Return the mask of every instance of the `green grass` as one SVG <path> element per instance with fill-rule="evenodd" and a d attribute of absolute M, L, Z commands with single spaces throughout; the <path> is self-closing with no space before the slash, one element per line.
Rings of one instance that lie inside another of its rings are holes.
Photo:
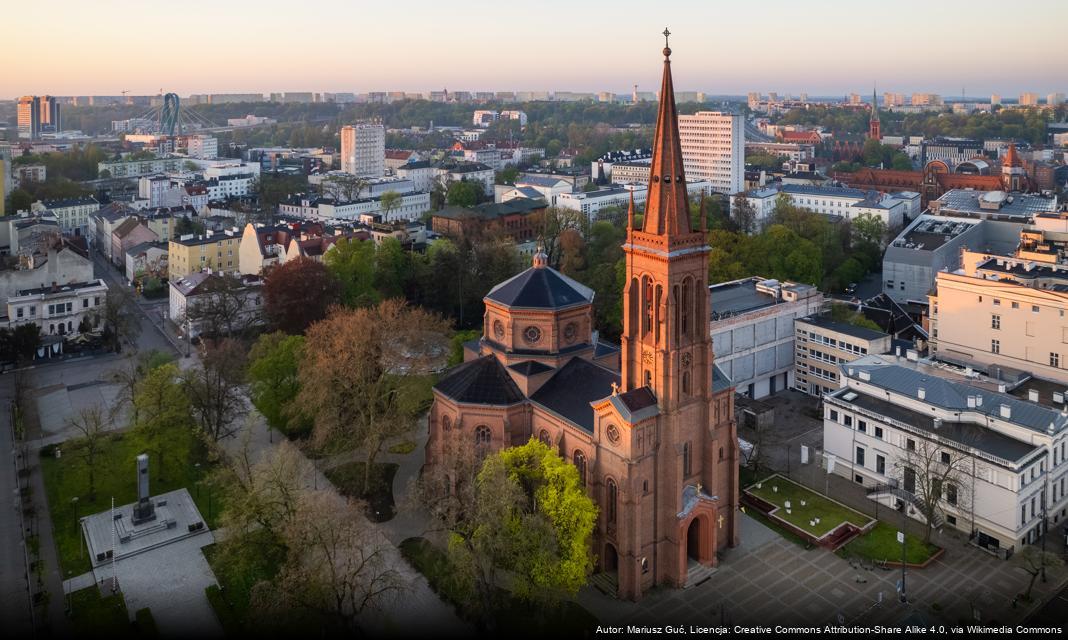
<path fill-rule="evenodd" d="M 408 440 L 393 445 L 388 448 L 389 453 L 401 455 L 406 455 L 414 451 L 417 446 L 416 442 Z"/>
<path fill-rule="evenodd" d="M 393 479 L 399 465 L 393 463 L 375 463 L 372 468 L 368 491 L 363 491 L 365 462 L 352 462 L 335 467 L 324 472 L 327 477 L 337 488 L 342 495 L 367 501 L 367 517 L 376 522 L 383 522 L 392 519 L 396 513 L 392 489 Z"/>
<path fill-rule="evenodd" d="M 900 562 L 902 558 L 901 545 L 897 540 L 898 529 L 891 525 L 880 522 L 873 530 L 851 541 L 840 550 L 843 556 L 864 558 L 876 562 L 886 561 Z M 922 539 L 906 533 L 905 556 L 908 563 L 921 564 L 929 559 L 938 549 L 937 545 L 923 543 Z"/>
<path fill-rule="evenodd" d="M 116 507 L 136 501 L 135 469 L 137 455 L 145 451 L 132 433 L 120 433 L 109 436 L 109 441 L 98 456 L 95 475 L 96 495 L 90 497 L 87 466 L 79 455 L 81 448 L 77 439 L 59 445 L 63 456 L 57 460 L 52 453 L 42 450 L 41 461 L 55 541 L 63 573 L 75 576 L 90 570 L 91 564 L 82 540 L 81 529 L 76 519 L 109 509 L 114 496 Z M 188 489 L 209 526 L 214 527 L 220 512 L 219 498 L 205 486 L 197 490 L 197 484 L 208 472 L 210 465 L 203 446 L 189 430 L 174 428 L 171 434 L 162 470 L 155 455 L 150 453 L 151 493 L 156 495 L 184 487 Z"/>
<path fill-rule="evenodd" d="M 70 624 L 79 636 L 90 637 L 120 636 L 125 637 L 136 635 L 129 619 L 127 609 L 121 593 L 102 595 L 100 590 L 94 586 L 71 593 L 70 597 L 73 613 Z"/>
<path fill-rule="evenodd" d="M 528 604 L 510 596 L 507 592 L 501 591 L 497 596 L 504 603 L 495 610 L 497 627 L 495 632 L 502 637 L 543 637 L 547 635 L 558 635 L 568 637 L 587 637 L 598 624 L 598 619 L 576 602 L 566 601 L 555 609 L 533 608 Z M 462 617 L 470 619 L 472 615 L 462 606 L 468 597 L 460 591 L 452 577 L 452 571 L 447 554 L 423 538 L 408 538 L 399 545 L 402 554 L 414 568 L 426 577 L 431 587 L 447 602 L 453 605 Z"/>
<path fill-rule="evenodd" d="M 817 493 L 777 475 L 762 481 L 761 489 L 754 486 L 747 489 L 749 493 L 779 507 L 773 514 L 817 537 L 821 537 L 844 522 L 849 522 L 862 528 L 871 518 L 828 499 Z M 791 503 L 791 513 L 787 514 L 785 507 L 787 500 Z M 813 527 L 809 522 L 816 517 L 821 521 Z M 800 505 L 802 500 L 806 502 L 805 506 Z M 776 486 L 778 491 L 773 491 Z"/>

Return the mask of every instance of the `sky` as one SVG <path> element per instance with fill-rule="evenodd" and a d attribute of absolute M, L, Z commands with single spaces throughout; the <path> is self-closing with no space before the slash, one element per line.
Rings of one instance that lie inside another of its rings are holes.
<path fill-rule="evenodd" d="M 930 92 L 953 95 L 1016 97 L 1021 91 L 1068 91 L 1063 27 L 1068 17 L 1067 0 L 763 0 L 759 3 L 734 0 L 543 0 L 539 2 L 412 0 L 389 2 L 378 0 L 180 0 L 50 0 L 46 20 L 35 3 L 17 2 L 5 10 L 7 53 L 0 79 L 0 98 L 31 94 L 78 95 L 158 94 L 298 91 L 557 90 L 630 92 L 634 83 L 643 91 L 658 90 L 663 26 L 670 27 L 675 88 L 718 94 L 742 94 L 753 91 L 817 95 L 870 94 L 875 82 L 880 92 Z"/>

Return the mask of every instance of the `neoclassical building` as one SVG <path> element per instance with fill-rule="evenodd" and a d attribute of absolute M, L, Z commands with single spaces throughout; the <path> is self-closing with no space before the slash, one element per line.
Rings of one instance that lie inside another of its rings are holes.
<path fill-rule="evenodd" d="M 670 64 L 670 49 L 665 46 L 663 76 L 647 200 L 641 227 L 636 227 L 633 201 L 628 216 L 622 345 L 601 343 L 593 325 L 593 291 L 548 266 L 544 254 L 535 255 L 532 267 L 493 288 L 485 298 L 484 335 L 465 348 L 465 362 L 451 370 L 436 386 L 429 421 L 427 465 L 448 465 L 446 444 L 451 441 L 490 452 L 538 437 L 574 464 L 600 512 L 594 543 L 598 569 L 615 578 L 619 597 L 636 600 L 654 585 L 681 587 L 704 566 L 716 566 L 718 550 L 738 544 L 738 452 L 731 383 L 714 365 L 709 327 L 708 252 L 704 215 L 699 229 L 692 229 Z"/>

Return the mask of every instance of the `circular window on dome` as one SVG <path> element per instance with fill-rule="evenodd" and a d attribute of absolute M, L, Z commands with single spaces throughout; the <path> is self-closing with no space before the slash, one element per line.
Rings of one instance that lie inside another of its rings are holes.
<path fill-rule="evenodd" d="M 569 344 L 574 343 L 578 335 L 578 326 L 576 322 L 570 322 L 565 326 L 564 331 L 564 338 L 565 342 Z"/>
<path fill-rule="evenodd" d="M 532 344 L 536 344 L 540 341 L 542 334 L 541 329 L 532 325 L 525 328 L 523 335 L 527 343 Z"/>
<path fill-rule="evenodd" d="M 502 340 L 505 334 L 505 329 L 503 323 L 499 320 L 495 320 L 493 324 L 493 336 L 498 340 Z"/>
<path fill-rule="evenodd" d="M 606 431 L 608 439 L 613 443 L 618 443 L 620 439 L 620 435 L 618 429 L 615 424 L 611 424 L 607 427 Z"/>

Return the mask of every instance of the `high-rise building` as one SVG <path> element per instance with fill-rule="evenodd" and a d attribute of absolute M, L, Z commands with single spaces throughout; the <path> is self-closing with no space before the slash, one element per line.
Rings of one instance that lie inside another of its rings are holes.
<path fill-rule="evenodd" d="M 343 127 L 341 131 L 341 167 L 342 171 L 363 177 L 381 177 L 385 175 L 385 126 L 379 122 L 367 122 Z"/>
<path fill-rule="evenodd" d="M 906 102 L 904 94 L 900 93 L 885 92 L 883 97 L 884 107 L 889 108 L 900 106 L 904 106 Z"/>
<path fill-rule="evenodd" d="M 990 100 L 991 106 L 1000 105 L 1002 101 L 1000 94 L 992 94 Z"/>
<path fill-rule="evenodd" d="M 1020 106 L 1034 106 L 1038 105 L 1039 97 L 1037 93 L 1033 92 L 1024 92 L 1020 94 L 1019 101 Z"/>
<path fill-rule="evenodd" d="M 711 181 L 714 191 L 730 195 L 744 191 L 744 165 L 745 145 L 743 117 L 738 114 L 719 112 L 701 111 L 691 115 L 683 115 L 678 117 L 683 157 L 687 174 L 693 178 Z"/>
<path fill-rule="evenodd" d="M 911 97 L 911 104 L 914 106 L 940 106 L 944 104 L 944 101 L 941 95 L 930 93 L 914 93 Z"/>
<path fill-rule="evenodd" d="M 54 96 L 23 96 L 18 100 L 17 114 L 19 138 L 36 139 L 43 133 L 55 133 L 61 131 L 60 110 L 60 104 Z"/>
<path fill-rule="evenodd" d="M 1047 95 L 1046 101 L 1048 105 L 1053 106 L 1059 105 L 1065 103 L 1065 93 L 1059 92 L 1055 92 Z"/>

